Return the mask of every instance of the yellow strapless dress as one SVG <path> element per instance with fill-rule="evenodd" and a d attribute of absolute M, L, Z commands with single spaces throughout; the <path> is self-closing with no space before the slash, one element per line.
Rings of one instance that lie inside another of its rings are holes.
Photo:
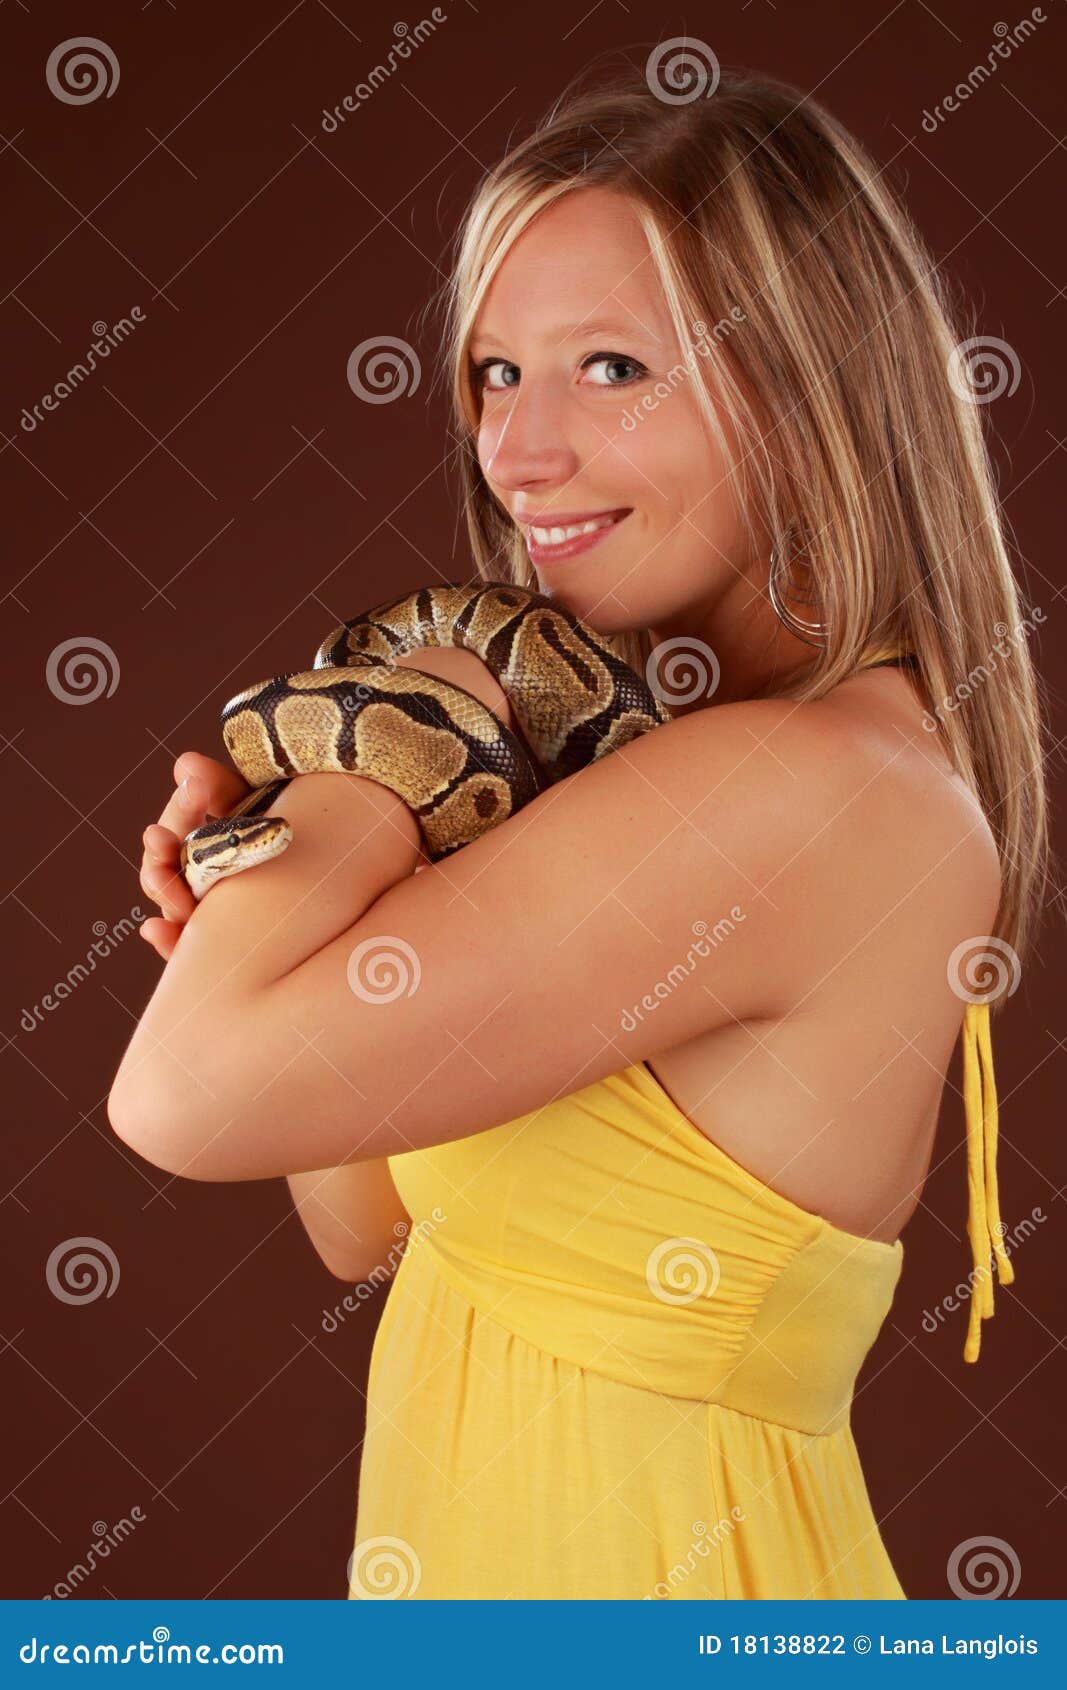
<path fill-rule="evenodd" d="M 796 1205 L 716 1146 L 678 1107 L 642 1062 L 503 1125 L 443 1145 L 389 1157 L 390 1171 L 413 1224 L 373 1344 L 349 1597 L 437 1599 L 904 1598 L 872 1510 L 849 1418 L 856 1378 L 890 1308 L 903 1264 L 903 1246 L 857 1236 Z M 1011 1281 L 995 1187 L 996 1113 L 986 1004 L 967 1004 L 963 1024 L 970 1234 L 975 1275 L 965 1359 L 977 1359 L 980 1322 L 992 1312 L 991 1252 L 1002 1284 Z"/>
<path fill-rule="evenodd" d="M 903 1248 L 842 1231 L 775 1192 L 720 1149 L 679 1110 L 645 1064 L 637 1064 L 508 1124 L 437 1147 L 389 1157 L 390 1170 L 412 1221 L 411 1235 L 381 1317 L 372 1354 L 350 1597 L 406 1595 L 422 1598 L 903 1598 L 874 1518 L 848 1416 L 856 1375 L 888 1312 L 902 1267 Z"/>

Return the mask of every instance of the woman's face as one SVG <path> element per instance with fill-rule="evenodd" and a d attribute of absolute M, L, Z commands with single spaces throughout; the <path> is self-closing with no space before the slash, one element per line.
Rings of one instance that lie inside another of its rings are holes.
<path fill-rule="evenodd" d="M 478 456 L 490 489 L 521 531 L 542 590 L 602 632 L 707 622 L 709 612 L 751 564 L 722 456 L 698 408 L 642 229 L 628 201 L 620 194 L 598 188 L 573 191 L 539 214 L 508 254 L 483 301 L 469 349 L 482 406 L 478 437 Z M 584 526 L 596 522 L 595 530 L 560 537 L 558 530 Z"/>

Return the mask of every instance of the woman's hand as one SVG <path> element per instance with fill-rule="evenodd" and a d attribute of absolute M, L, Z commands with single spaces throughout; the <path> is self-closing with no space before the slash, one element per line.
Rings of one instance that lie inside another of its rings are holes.
<path fill-rule="evenodd" d="M 192 752 L 181 754 L 173 766 L 176 789 L 158 821 L 146 828 L 143 838 L 145 849 L 140 872 L 140 883 L 147 896 L 161 907 L 162 917 L 147 919 L 139 931 L 165 961 L 170 957 L 196 902 L 179 868 L 180 847 L 185 835 L 201 824 L 207 812 L 222 816 L 250 789 L 234 770 L 202 754 Z"/>
<path fill-rule="evenodd" d="M 192 752 L 181 754 L 174 764 L 175 792 L 157 823 L 145 828 L 140 883 L 147 896 L 160 905 L 162 916 L 144 921 L 139 931 L 165 961 L 170 957 L 196 902 L 179 868 L 180 845 L 185 836 L 202 822 L 206 813 L 223 815 L 250 789 L 234 770 L 202 754 Z M 459 648 L 420 649 L 394 661 L 432 673 L 458 685 L 480 698 L 514 732 L 518 732 L 510 701 L 486 664 L 475 653 Z M 431 865 L 428 853 L 422 847 L 415 873 Z"/>

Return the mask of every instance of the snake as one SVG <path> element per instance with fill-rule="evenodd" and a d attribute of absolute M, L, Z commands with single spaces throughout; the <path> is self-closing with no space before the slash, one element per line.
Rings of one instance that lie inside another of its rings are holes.
<path fill-rule="evenodd" d="M 274 677 L 240 691 L 223 706 L 220 718 L 225 749 L 250 790 L 223 817 L 210 814 L 182 842 L 179 868 L 198 903 L 215 883 L 278 857 L 292 843 L 293 827 L 286 818 L 267 813 L 292 778 L 303 773 L 344 772 L 372 777 L 398 794 L 414 813 L 431 864 L 441 861 L 518 812 L 539 793 L 671 719 L 660 695 L 583 620 L 543 593 L 510 582 L 478 580 L 424 586 L 344 621 L 320 644 L 311 669 Z M 421 649 L 448 646 L 471 650 L 484 661 L 512 705 L 518 734 L 468 690 L 395 660 Z"/>

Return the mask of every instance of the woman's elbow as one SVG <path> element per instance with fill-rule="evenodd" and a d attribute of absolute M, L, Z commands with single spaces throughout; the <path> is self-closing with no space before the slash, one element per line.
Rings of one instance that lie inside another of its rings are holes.
<path fill-rule="evenodd" d="M 182 1001 L 153 1014 L 154 1001 L 135 1030 L 121 1060 L 107 1099 L 108 1120 L 117 1136 L 146 1161 L 168 1174 L 198 1181 L 218 1183 L 244 1178 L 240 1132 L 245 1114 L 239 1099 L 255 1088 L 247 1069 L 247 1052 L 258 1046 L 237 1006 L 227 1005 L 214 1014 L 210 1027 Z"/>
<path fill-rule="evenodd" d="M 197 1142 L 190 1140 L 188 1109 L 176 1111 L 174 1093 L 148 1076 L 125 1073 L 120 1068 L 107 1099 L 108 1120 L 116 1136 L 148 1163 L 173 1176 L 214 1183 L 225 1177 L 217 1170 L 211 1154 L 211 1140 L 207 1133 Z"/>

